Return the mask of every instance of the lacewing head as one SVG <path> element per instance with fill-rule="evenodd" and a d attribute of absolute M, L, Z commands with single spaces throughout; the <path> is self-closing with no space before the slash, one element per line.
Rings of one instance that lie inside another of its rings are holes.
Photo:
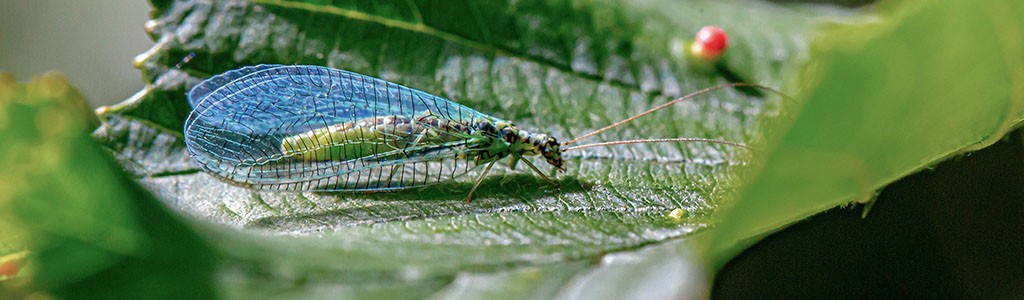
<path fill-rule="evenodd" d="M 552 137 L 548 137 L 544 144 L 539 147 L 541 154 L 546 160 L 550 164 L 559 170 L 564 171 L 564 161 L 561 155 L 562 151 L 561 148 L 561 144 L 558 143 L 556 139 Z"/>

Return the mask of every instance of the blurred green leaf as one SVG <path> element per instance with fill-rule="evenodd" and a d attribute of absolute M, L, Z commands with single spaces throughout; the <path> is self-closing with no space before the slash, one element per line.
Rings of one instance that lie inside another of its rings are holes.
<path fill-rule="evenodd" d="M 213 255 L 198 236 L 129 178 L 99 145 L 90 137 L 92 112 L 83 113 L 81 109 L 86 103 L 61 74 L 47 74 L 28 84 L 17 84 L 10 75 L 0 75 L 0 136 L 4 143 L 0 143 L 0 220 L 0 223 L 20 233 L 20 243 L 29 249 L 30 290 L 42 290 L 60 298 L 99 299 L 152 297 L 200 299 L 213 296 Z"/>
<path fill-rule="evenodd" d="M 1024 118 L 1024 43 L 1020 40 L 1024 33 L 1024 6 L 1018 1 L 908 1 L 880 7 L 880 19 L 834 29 L 814 45 L 812 56 L 793 89 L 799 90 L 798 101 L 787 108 L 792 117 L 776 123 L 775 135 L 763 147 L 769 150 L 763 169 L 723 215 L 724 221 L 716 228 L 714 241 L 710 246 L 714 266 L 720 266 L 755 238 L 816 213 L 848 202 L 870 200 L 878 189 L 895 180 L 951 156 L 990 145 Z"/>

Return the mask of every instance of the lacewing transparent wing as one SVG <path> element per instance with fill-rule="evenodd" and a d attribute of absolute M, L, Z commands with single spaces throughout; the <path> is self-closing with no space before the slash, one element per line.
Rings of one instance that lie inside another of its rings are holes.
<path fill-rule="evenodd" d="M 484 139 L 483 133 L 472 126 L 481 122 L 495 123 L 502 121 L 451 101 L 421 91 L 363 75 L 321 66 L 256 65 L 233 70 L 205 80 L 190 91 L 188 97 L 193 110 L 185 123 L 184 136 L 189 153 L 207 171 L 228 181 L 255 188 L 277 190 L 366 191 L 389 190 L 427 185 L 455 178 L 476 167 L 473 147 Z"/>

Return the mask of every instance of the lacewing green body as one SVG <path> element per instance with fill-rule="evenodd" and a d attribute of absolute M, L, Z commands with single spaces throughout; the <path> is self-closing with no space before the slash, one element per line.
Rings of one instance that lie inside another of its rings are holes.
<path fill-rule="evenodd" d="M 429 185 L 453 179 L 481 165 L 486 165 L 467 200 L 496 161 L 508 157 L 508 167 L 513 168 L 521 161 L 544 179 L 551 181 L 524 156 L 540 155 L 557 170 L 565 170 L 561 152 L 593 147 L 638 143 L 683 142 L 705 142 L 747 147 L 739 143 L 700 138 L 674 138 L 616 141 L 563 147 L 703 93 L 727 87 L 748 86 L 761 88 L 782 95 L 776 91 L 756 84 L 738 83 L 723 84 L 692 93 L 561 144 L 554 137 L 522 130 L 512 123 L 477 111 L 449 100 L 383 80 L 342 70 L 319 66 L 285 65 L 256 65 L 237 69 L 209 78 L 193 88 L 187 96 L 193 109 L 185 123 L 184 136 L 188 150 L 197 163 L 210 173 L 229 182 L 258 189 L 312 191 L 384 191 Z"/>
<path fill-rule="evenodd" d="M 188 93 L 193 110 L 185 123 L 184 134 L 188 151 L 206 171 L 232 183 L 260 189 L 326 191 L 371 191 L 400 189 L 432 184 L 455 178 L 480 165 L 511 156 L 510 167 L 514 167 L 522 156 L 543 155 L 549 163 L 560 169 L 563 163 L 557 141 L 543 134 L 534 134 L 519 129 L 511 123 L 428 93 L 364 75 L 321 66 L 256 65 L 233 70 L 205 80 Z"/>

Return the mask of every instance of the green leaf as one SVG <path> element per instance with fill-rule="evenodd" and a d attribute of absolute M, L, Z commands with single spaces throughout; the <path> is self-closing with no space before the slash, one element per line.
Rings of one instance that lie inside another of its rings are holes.
<path fill-rule="evenodd" d="M 882 21 L 837 28 L 815 44 L 812 57 L 796 84 L 801 93 L 789 111 L 793 117 L 776 124 L 778 134 L 767 143 L 768 154 L 762 170 L 727 211 L 711 246 L 713 265 L 720 266 L 752 239 L 826 209 L 853 201 L 869 201 L 878 188 L 948 157 L 990 145 L 1024 120 L 1024 47 L 1021 42 L 1024 24 L 1019 17 L 1024 9 L 1019 1 L 908 1 L 897 5 L 880 7 Z"/>
<path fill-rule="evenodd" d="M 0 228 L 13 228 L 4 232 L 19 232 L 17 244 L 29 248 L 30 290 L 42 290 L 60 298 L 101 299 L 150 297 L 157 298 L 204 298 L 213 294 L 213 256 L 206 244 L 180 220 L 169 213 L 161 204 L 128 178 L 89 135 L 95 115 L 81 112 L 86 103 L 62 75 L 47 74 L 26 85 L 16 83 L 10 75 L 0 73 L 0 136 L 4 142 L 0 146 L 0 209 Z"/>
<path fill-rule="evenodd" d="M 226 296 L 241 298 L 271 293 L 284 297 L 311 298 L 333 291 L 355 297 L 483 296 L 476 286 L 488 286 L 505 298 L 601 295 L 600 290 L 634 286 L 635 282 L 622 279 L 671 261 L 684 268 L 676 278 L 702 278 L 697 257 L 677 244 L 664 244 L 621 257 L 636 257 L 642 264 L 622 266 L 600 259 L 605 253 L 630 250 L 676 238 L 686 238 L 713 225 L 718 204 L 738 186 L 738 169 L 752 158 L 744 149 L 712 144 L 667 144 L 624 146 L 583 152 L 569 159 L 569 169 L 557 189 L 523 170 L 492 171 L 472 203 L 462 202 L 472 183 L 461 180 L 409 192 L 373 194 L 339 193 L 291 193 L 255 191 L 224 183 L 199 170 L 187 156 L 181 138 L 182 123 L 189 111 L 184 91 L 202 79 L 240 66 L 267 63 L 327 65 L 373 76 L 421 89 L 565 140 L 622 119 L 687 93 L 735 80 L 780 85 L 787 68 L 805 59 L 810 30 L 823 22 L 844 20 L 847 12 L 833 8 L 730 1 L 511 1 L 417 1 L 324 3 L 320 1 L 154 1 L 153 20 L 146 26 L 158 44 L 135 61 L 150 85 L 125 102 L 100 110 L 105 122 L 94 134 L 133 175 L 171 208 L 192 218 L 200 234 L 220 252 L 219 281 Z M 753 90 L 729 90 L 712 93 L 634 121 L 590 141 L 672 137 L 702 137 L 749 143 L 762 139 L 761 123 L 779 114 L 780 101 Z M 679 49 L 701 27 L 710 23 L 726 29 L 734 41 L 722 64 L 712 71 L 688 64 Z M 688 285 L 667 285 L 667 296 L 697 296 Z M 171 67 L 191 51 L 197 56 L 179 70 Z M 660 278 L 647 278 L 657 286 Z"/>

